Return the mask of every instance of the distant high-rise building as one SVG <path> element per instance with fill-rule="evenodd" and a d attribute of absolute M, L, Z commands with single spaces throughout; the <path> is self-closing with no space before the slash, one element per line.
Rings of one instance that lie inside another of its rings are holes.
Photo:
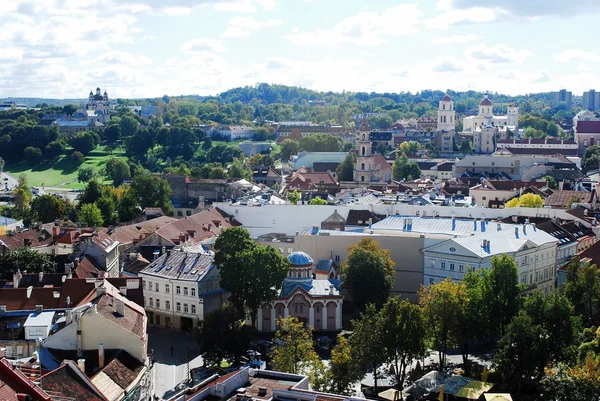
<path fill-rule="evenodd" d="M 566 103 L 569 108 L 571 107 L 572 103 L 572 92 L 566 90 L 566 89 L 562 89 L 557 92 L 553 92 L 552 95 L 553 95 L 552 100 L 552 105 L 554 106 L 561 102 L 562 102 Z"/>
<path fill-rule="evenodd" d="M 583 107 L 588 110 L 592 111 L 597 110 L 600 106 L 600 93 L 597 93 L 595 90 L 591 89 L 588 91 L 583 93 Z"/>

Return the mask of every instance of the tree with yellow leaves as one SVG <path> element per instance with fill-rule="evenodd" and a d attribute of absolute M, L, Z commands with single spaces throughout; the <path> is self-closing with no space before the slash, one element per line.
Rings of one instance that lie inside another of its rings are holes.
<path fill-rule="evenodd" d="M 506 208 L 522 207 L 531 208 L 540 208 L 544 206 L 544 202 L 540 195 L 528 193 L 523 195 L 519 197 L 516 197 L 508 201 L 505 205 Z"/>

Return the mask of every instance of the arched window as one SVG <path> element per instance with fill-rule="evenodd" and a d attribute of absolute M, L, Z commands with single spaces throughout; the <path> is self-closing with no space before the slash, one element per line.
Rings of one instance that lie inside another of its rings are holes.
<path fill-rule="evenodd" d="M 444 116 L 443 119 L 444 121 L 442 122 L 446 123 L 446 116 Z"/>
<path fill-rule="evenodd" d="M 361 176 L 361 181 L 364 182 L 365 181 L 365 177 L 363 176 Z M 586 141 L 587 143 L 587 140 Z M 587 144 L 586 145 L 587 147 Z"/>
<path fill-rule="evenodd" d="M 447 109 L 446 108 L 444 103 L 443 106 L 443 110 Z"/>
<path fill-rule="evenodd" d="M 365 163 L 362 163 L 361 166 L 361 170 L 365 170 Z"/>
<path fill-rule="evenodd" d="M 363 145 L 362 150 L 362 155 L 364 156 L 366 153 L 366 149 Z"/>
<path fill-rule="evenodd" d="M 365 140 L 365 134 L 362 134 L 362 140 Z"/>

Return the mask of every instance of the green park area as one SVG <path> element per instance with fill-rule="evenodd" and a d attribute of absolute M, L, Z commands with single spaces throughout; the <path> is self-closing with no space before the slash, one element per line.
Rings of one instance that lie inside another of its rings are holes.
<path fill-rule="evenodd" d="M 56 158 L 44 161 L 34 166 L 25 162 L 14 164 L 6 164 L 4 171 L 16 177 L 21 174 L 25 174 L 31 186 L 70 189 L 83 189 L 88 184 L 85 182 L 78 182 L 77 177 L 78 168 L 91 167 L 97 172 L 106 166 L 107 161 L 114 157 L 126 159 L 123 149 L 118 149 L 111 152 L 104 151 L 105 146 L 99 146 L 87 155 L 86 154 L 84 163 L 78 166 L 71 161 L 70 156 L 71 152 L 67 151 L 67 155 L 62 155 Z M 106 183 L 112 182 L 104 177 L 103 177 Z"/>

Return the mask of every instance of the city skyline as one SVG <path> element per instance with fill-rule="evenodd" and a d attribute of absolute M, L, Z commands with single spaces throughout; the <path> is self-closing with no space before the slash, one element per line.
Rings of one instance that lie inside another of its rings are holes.
<path fill-rule="evenodd" d="M 316 0 L 175 0 L 164 6 L 162 1 L 122 0 L 93 1 L 51 0 L 40 2 L 17 0 L 0 4 L 0 37 L 4 44 L 0 57 L 0 97 L 84 98 L 90 89 L 99 86 L 113 97 L 156 97 L 164 95 L 214 95 L 231 88 L 263 82 L 298 86 L 323 91 L 414 92 L 425 89 L 490 91 L 512 95 L 554 91 L 565 88 L 577 96 L 600 85 L 600 77 L 597 73 L 600 54 L 587 31 L 600 11 L 600 3 L 588 0 L 579 3 L 575 10 L 564 2 L 535 0 L 524 3 L 515 0 L 487 1 L 484 7 L 471 0 L 449 0 L 410 2 L 382 0 L 374 4 L 366 1 Z"/>

